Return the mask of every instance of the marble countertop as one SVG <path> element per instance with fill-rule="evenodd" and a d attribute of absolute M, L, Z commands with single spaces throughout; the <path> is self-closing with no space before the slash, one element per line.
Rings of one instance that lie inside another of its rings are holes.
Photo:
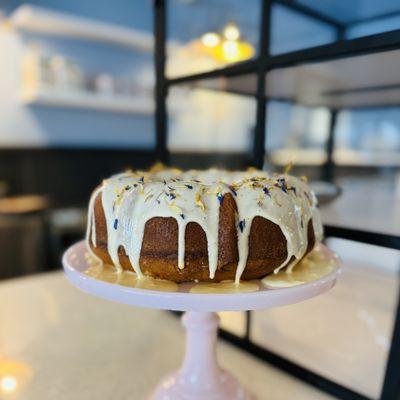
<path fill-rule="evenodd" d="M 135 308 L 105 301 L 80 292 L 69 284 L 61 272 L 54 273 L 0 282 L 0 373 L 2 377 L 0 398 L 18 400 L 110 399 L 117 400 L 136 399 L 147 399 L 152 389 L 165 374 L 179 366 L 182 359 L 184 347 L 184 333 L 179 321 L 173 314 L 163 311 Z M 222 366 L 226 367 L 251 389 L 258 399 L 270 399 L 323 400 L 332 398 L 319 391 L 254 358 L 226 343 L 218 341 L 218 355 Z"/>

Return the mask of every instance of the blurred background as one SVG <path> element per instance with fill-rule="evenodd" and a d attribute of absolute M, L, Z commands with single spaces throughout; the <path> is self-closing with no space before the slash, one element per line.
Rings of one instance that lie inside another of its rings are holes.
<path fill-rule="evenodd" d="M 400 338 L 392 335 L 395 324 L 399 290 L 400 250 L 400 6 L 397 0 L 327 0 L 318 2 L 310 0 L 219 0 L 169 0 L 165 2 L 145 0 L 88 1 L 46 0 L 30 1 L 0 0 L 0 280 L 60 268 L 60 256 L 68 245 L 84 237 L 87 202 L 91 191 L 103 178 L 127 168 L 147 168 L 159 160 L 184 168 L 219 166 L 229 168 L 261 167 L 280 172 L 288 163 L 293 163 L 293 173 L 308 176 L 319 197 L 328 242 L 343 258 L 346 268 L 338 288 L 326 296 L 289 308 L 253 313 L 250 326 L 248 316 L 228 313 L 223 315 L 224 330 L 253 343 L 260 349 L 279 349 L 281 356 L 332 381 L 331 390 L 364 398 L 380 398 L 384 384 L 400 378 L 388 377 L 393 339 L 398 345 Z M 155 97 L 156 69 L 158 85 Z"/>

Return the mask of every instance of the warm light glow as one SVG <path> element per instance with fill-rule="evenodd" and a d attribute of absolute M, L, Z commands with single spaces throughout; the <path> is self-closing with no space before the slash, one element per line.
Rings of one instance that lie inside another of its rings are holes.
<path fill-rule="evenodd" d="M 230 40 L 228 40 L 224 42 L 222 46 L 223 52 L 224 57 L 226 61 L 232 61 L 230 62 L 236 61 L 240 59 L 240 55 L 239 46 L 238 42 Z"/>
<path fill-rule="evenodd" d="M 6 359 L 0 357 L 0 399 L 6 398 L 5 394 L 9 394 L 11 398 L 15 392 L 23 387 L 29 379 L 31 379 L 33 371 L 31 367 L 27 364 L 17 361 Z"/>
<path fill-rule="evenodd" d="M 202 35 L 200 39 L 192 43 L 195 44 L 197 51 L 210 56 L 214 59 L 224 63 L 229 62 L 237 62 L 249 59 L 254 56 L 255 52 L 254 47 L 249 43 L 240 39 L 241 34 L 239 28 L 235 23 L 232 22 L 226 25 L 221 34 L 216 32 L 208 32 Z"/>
<path fill-rule="evenodd" d="M 215 47 L 219 45 L 220 41 L 220 37 L 217 33 L 211 32 L 207 32 L 209 33 L 205 33 L 201 38 L 201 41 L 204 46 L 209 47 Z"/>
<path fill-rule="evenodd" d="M 5 376 L 1 378 L 0 383 L 0 388 L 2 392 L 6 393 L 10 393 L 14 392 L 17 388 L 18 384 L 17 380 L 14 376 L 8 375 L 10 376 Z"/>
<path fill-rule="evenodd" d="M 223 33 L 226 39 L 230 41 L 234 41 L 239 39 L 240 37 L 240 31 L 236 24 L 232 23 L 229 23 L 224 29 Z"/>

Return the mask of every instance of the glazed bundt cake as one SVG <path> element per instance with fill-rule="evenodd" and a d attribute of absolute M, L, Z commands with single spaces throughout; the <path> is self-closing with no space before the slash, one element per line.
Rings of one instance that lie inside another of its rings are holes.
<path fill-rule="evenodd" d="M 88 247 L 95 257 L 120 269 L 135 271 L 139 277 L 144 275 L 177 282 L 196 281 L 246 280 L 257 279 L 286 267 L 290 269 L 307 254 L 322 237 L 322 228 L 316 199 L 305 181 L 286 174 L 271 175 L 264 171 L 230 172 L 215 169 L 183 172 L 174 168 L 155 172 L 129 171 L 105 180 L 92 194 L 89 206 L 87 236 Z"/>

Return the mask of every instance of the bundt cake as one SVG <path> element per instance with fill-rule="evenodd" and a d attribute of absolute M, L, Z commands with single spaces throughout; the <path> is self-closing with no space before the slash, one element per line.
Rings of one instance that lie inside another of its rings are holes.
<path fill-rule="evenodd" d="M 286 267 L 290 269 L 307 254 L 322 237 L 322 228 L 316 198 L 309 189 L 305 179 L 301 179 L 285 174 L 271 175 L 264 171 L 231 172 L 213 169 L 202 171 L 192 170 L 185 172 L 175 169 L 165 169 L 161 171 L 128 171 L 105 180 L 92 194 L 89 205 L 87 236 L 88 247 L 94 256 L 118 269 L 133 270 L 139 277 L 144 275 L 177 282 L 196 281 L 246 280 L 257 279 Z"/>

